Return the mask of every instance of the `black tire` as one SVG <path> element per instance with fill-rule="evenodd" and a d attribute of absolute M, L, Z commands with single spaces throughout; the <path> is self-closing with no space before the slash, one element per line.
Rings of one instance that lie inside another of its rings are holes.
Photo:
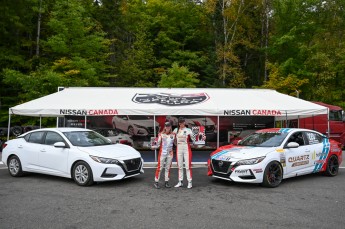
<path fill-rule="evenodd" d="M 338 157 L 335 155 L 331 155 L 327 162 L 327 165 L 325 173 L 326 175 L 332 177 L 337 175 L 339 171 L 339 164 Z"/>
<path fill-rule="evenodd" d="M 77 185 L 82 186 L 89 186 L 93 184 L 94 183 L 93 179 L 93 175 L 92 171 L 90 167 L 87 163 L 83 161 L 78 161 L 73 167 L 72 172 L 72 176 Z"/>
<path fill-rule="evenodd" d="M 12 135 L 17 137 L 18 136 L 22 134 L 23 132 L 23 128 L 20 126 L 15 126 L 11 128 L 11 131 Z"/>
<path fill-rule="evenodd" d="M 18 177 L 23 176 L 24 172 L 23 173 L 22 166 L 20 160 L 17 156 L 11 156 L 8 161 L 8 170 L 11 176 L 16 177 Z"/>
<path fill-rule="evenodd" d="M 279 162 L 276 161 L 272 161 L 266 166 L 263 179 L 263 186 L 271 188 L 274 188 L 279 186 L 283 178 L 283 170 Z"/>

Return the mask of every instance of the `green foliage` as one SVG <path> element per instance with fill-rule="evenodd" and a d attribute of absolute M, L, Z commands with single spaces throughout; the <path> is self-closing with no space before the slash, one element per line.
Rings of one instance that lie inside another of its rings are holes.
<path fill-rule="evenodd" d="M 270 64 L 268 62 L 268 69 L 270 73 L 269 76 L 270 74 L 269 80 L 265 82 L 264 83 L 261 87 L 262 88 L 274 89 L 278 91 L 279 92 L 293 96 L 300 95 L 298 94 L 302 92 L 301 87 L 306 84 L 310 81 L 307 79 L 298 79 L 297 75 L 290 74 L 286 76 L 282 73 L 282 69 L 280 68 L 276 65 Z"/>
<path fill-rule="evenodd" d="M 177 63 L 173 63 L 171 68 L 168 69 L 166 73 L 162 74 L 161 79 L 158 84 L 158 87 L 167 88 L 195 88 L 197 83 L 200 81 L 197 79 L 198 75 L 197 73 L 189 71 L 188 67 L 182 66 L 180 67 Z"/>

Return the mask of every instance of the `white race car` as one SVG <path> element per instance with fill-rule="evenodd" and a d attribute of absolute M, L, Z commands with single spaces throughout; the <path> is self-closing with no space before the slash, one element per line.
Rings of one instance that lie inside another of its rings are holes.
<path fill-rule="evenodd" d="M 113 128 L 116 129 L 123 131 L 129 134 L 131 137 L 136 136 L 154 136 L 154 131 L 155 133 L 154 127 L 156 127 L 156 133 L 157 135 L 160 128 L 160 127 L 158 122 L 156 122 L 148 116 L 142 115 L 134 115 L 130 116 L 126 115 L 115 115 L 112 120 Z"/>
<path fill-rule="evenodd" d="M 218 178 L 237 182 L 256 183 L 261 183 L 267 187 L 276 187 L 281 183 L 282 179 L 318 172 L 325 172 L 326 175 L 335 176 L 338 174 L 339 166 L 342 161 L 342 155 L 341 144 L 328 138 L 316 131 L 304 129 L 272 128 L 257 131 L 246 137 L 236 145 L 229 145 L 221 147 L 212 153 L 208 162 L 208 175 Z"/>
<path fill-rule="evenodd" d="M 79 185 L 84 186 L 90 185 L 95 182 L 118 180 L 138 175 L 143 173 L 143 160 L 140 153 L 133 148 L 129 146 L 121 144 L 112 144 L 110 140 L 95 132 L 87 129 L 77 128 L 48 128 L 30 131 L 13 140 L 7 141 L 4 146 L 2 154 L 2 160 L 8 167 L 9 174 L 15 177 L 21 176 L 25 172 L 32 172 L 71 178 Z"/>

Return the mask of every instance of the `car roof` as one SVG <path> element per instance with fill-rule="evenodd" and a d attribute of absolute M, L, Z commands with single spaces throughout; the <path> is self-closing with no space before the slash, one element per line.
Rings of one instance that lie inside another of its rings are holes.
<path fill-rule="evenodd" d="M 61 133 L 64 132 L 68 132 L 85 131 L 92 131 L 92 130 L 84 128 L 78 128 L 64 127 L 60 127 L 58 128 L 45 128 L 32 130 L 21 135 L 18 137 L 24 136 L 29 133 L 37 132 L 42 131 L 56 131 Z"/>
<path fill-rule="evenodd" d="M 276 133 L 280 132 L 284 133 L 288 133 L 300 131 L 306 131 L 313 132 L 321 134 L 321 133 L 314 130 L 301 128 L 269 128 L 265 129 L 261 129 L 254 132 L 259 133 L 269 132 L 273 133 L 277 132 Z"/>

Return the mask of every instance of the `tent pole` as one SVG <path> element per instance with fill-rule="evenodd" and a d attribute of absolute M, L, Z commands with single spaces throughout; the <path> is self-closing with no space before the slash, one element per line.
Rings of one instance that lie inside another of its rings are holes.
<path fill-rule="evenodd" d="M 154 114 L 153 118 L 154 116 L 154 137 L 156 137 L 156 124 L 155 126 L 156 121 L 156 117 Z M 155 162 L 157 162 L 157 151 L 155 148 L 154 152 L 155 150 Z"/>
<path fill-rule="evenodd" d="M 219 148 L 219 114 L 217 117 L 217 148 Z"/>
<path fill-rule="evenodd" d="M 39 118 L 40 116 L 40 130 L 42 127 L 42 118 L 40 114 Z"/>
<path fill-rule="evenodd" d="M 300 126 L 300 119 L 298 115 L 297 124 L 297 128 L 301 127 Z"/>
<path fill-rule="evenodd" d="M 10 127 L 11 117 L 10 108 L 9 110 L 9 118 L 8 125 L 7 138 L 7 142 L 9 140 L 10 132 Z"/>
<path fill-rule="evenodd" d="M 286 114 L 286 120 L 285 127 L 288 128 L 288 124 L 287 126 L 288 122 L 287 124 L 288 120 L 287 111 L 285 112 Z"/>
<path fill-rule="evenodd" d="M 84 124 L 85 122 L 84 127 L 86 130 L 87 126 L 87 116 L 85 114 L 84 119 Z"/>
<path fill-rule="evenodd" d="M 327 135 L 329 139 L 330 137 L 330 125 L 329 112 L 329 108 L 327 108 Z"/>

